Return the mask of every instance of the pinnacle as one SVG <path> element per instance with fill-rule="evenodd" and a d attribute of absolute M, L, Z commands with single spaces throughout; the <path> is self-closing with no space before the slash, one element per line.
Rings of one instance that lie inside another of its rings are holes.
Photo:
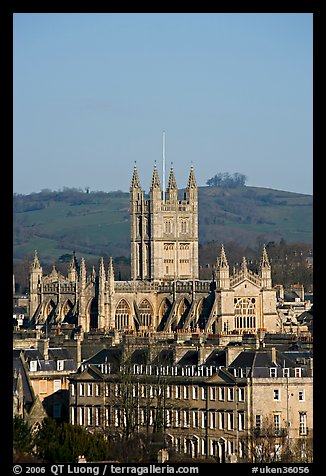
<path fill-rule="evenodd" d="M 131 183 L 131 188 L 141 188 L 140 182 L 137 169 L 136 167 L 136 163 L 135 161 L 134 166 L 133 175 Z"/>
<path fill-rule="evenodd" d="M 157 168 L 155 162 L 154 168 L 152 180 L 151 185 L 151 189 L 161 189 L 161 187 L 158 174 Z"/>
<path fill-rule="evenodd" d="M 194 173 L 194 169 L 192 165 L 191 166 L 189 175 L 187 188 L 189 189 L 191 188 L 195 188 L 197 187 Z"/>
<path fill-rule="evenodd" d="M 171 166 L 169 178 L 167 189 L 168 190 L 177 189 L 176 179 L 175 179 L 173 167 Z"/>

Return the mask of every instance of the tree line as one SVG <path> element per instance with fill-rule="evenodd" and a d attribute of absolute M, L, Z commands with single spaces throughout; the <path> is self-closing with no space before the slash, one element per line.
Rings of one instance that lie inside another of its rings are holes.
<path fill-rule="evenodd" d="M 283 238 L 278 242 L 274 241 L 268 242 L 266 246 L 272 269 L 272 279 L 274 284 L 282 284 L 286 287 L 296 283 L 302 284 L 307 291 L 312 290 L 313 282 L 313 269 L 309 262 L 312 257 L 312 245 L 305 243 L 287 243 Z M 243 246 L 235 242 L 226 242 L 224 245 L 231 273 L 233 268 L 240 264 L 244 255 L 247 259 L 249 268 L 256 272 L 259 266 L 264 240 L 259 238 L 255 247 Z M 199 246 L 199 279 L 212 279 L 213 268 L 220 251 L 221 244 L 214 240 L 208 243 Z M 34 255 L 26 256 L 22 261 L 14 263 L 13 270 L 15 277 L 15 286 L 17 294 L 24 294 L 29 292 L 29 271 Z M 131 267 L 130 262 L 130 257 L 118 256 L 113 259 L 115 280 L 130 280 Z M 44 274 L 50 273 L 54 263 L 57 270 L 66 275 L 73 254 L 63 254 L 56 261 L 42 264 Z M 100 261 L 96 258 L 89 258 L 86 263 L 89 273 L 93 266 L 97 270 Z M 104 255 L 104 261 L 108 263 L 108 256 Z"/>
<path fill-rule="evenodd" d="M 231 174 L 227 172 L 220 173 L 216 174 L 211 178 L 206 181 L 206 185 L 210 186 L 219 187 L 229 188 L 244 187 L 247 180 L 247 176 L 238 172 Z"/>

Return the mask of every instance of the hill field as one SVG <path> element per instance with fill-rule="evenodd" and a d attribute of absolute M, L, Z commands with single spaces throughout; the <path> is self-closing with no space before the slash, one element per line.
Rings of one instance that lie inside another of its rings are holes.
<path fill-rule="evenodd" d="M 53 262 L 63 255 L 75 251 L 86 258 L 97 258 L 101 256 L 130 256 L 129 194 L 122 192 L 86 192 L 75 189 L 65 189 L 61 191 L 51 191 L 47 190 L 29 195 L 14 195 L 13 203 L 14 219 L 14 258 L 16 262 L 34 253 L 35 248 L 43 262 Z M 210 241 L 227 242 L 233 241 L 242 245 L 254 247 L 259 242 L 278 241 L 282 238 L 288 242 L 297 242 L 312 243 L 313 196 L 263 188 L 242 186 L 237 188 L 213 187 L 199 187 L 199 241 L 202 245 Z"/>

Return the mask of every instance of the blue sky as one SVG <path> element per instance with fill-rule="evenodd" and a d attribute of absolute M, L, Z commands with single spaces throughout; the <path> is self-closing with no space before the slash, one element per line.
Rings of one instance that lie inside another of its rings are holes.
<path fill-rule="evenodd" d="M 129 189 L 133 166 L 136 161 L 142 188 L 148 192 L 155 160 L 162 179 L 162 133 L 166 130 L 166 162 L 167 174 L 172 161 L 178 186 L 185 187 L 191 163 L 193 164 L 198 185 L 203 186 L 209 178 L 220 172 L 246 174 L 248 185 L 312 194 L 312 13 L 207 13 L 116 13 L 14 14 L 14 170 L 14 192 L 26 194 L 48 188 L 54 190 L 71 187 L 108 191 Z"/>

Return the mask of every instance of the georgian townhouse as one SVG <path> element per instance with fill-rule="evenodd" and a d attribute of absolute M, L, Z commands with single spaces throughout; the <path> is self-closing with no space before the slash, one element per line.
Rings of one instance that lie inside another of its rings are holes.
<path fill-rule="evenodd" d="M 248 405 L 247 410 L 248 419 L 247 426 L 249 438 L 267 431 L 280 439 L 274 438 L 275 445 L 280 456 L 284 445 L 281 438 L 286 436 L 286 442 L 293 448 L 298 444 L 302 449 L 312 445 L 313 429 L 313 375 L 312 358 L 308 352 L 288 351 L 281 352 L 274 348 L 268 349 L 238 350 L 238 354 L 228 367 L 230 373 L 246 377 Z"/>
<path fill-rule="evenodd" d="M 212 456 L 223 463 L 238 451 L 242 452 L 240 436 L 246 431 L 247 420 L 246 409 L 246 381 L 242 378 L 237 378 L 226 370 L 214 365 L 198 364 L 198 350 L 186 351 L 183 357 L 174 364 L 170 362 L 173 351 L 164 349 L 154 358 L 152 363 L 141 362 L 141 352 L 137 351 L 132 355 L 127 366 L 116 365 L 122 354 L 119 349 L 106 349 L 82 364 L 78 372 L 70 377 L 70 420 L 72 424 L 83 425 L 91 431 L 98 430 L 105 431 L 108 435 L 162 431 L 166 436 L 168 445 L 173 447 L 178 453 L 185 453 L 194 457 Z M 210 362 L 218 360 L 218 351 L 211 351 Z"/>

